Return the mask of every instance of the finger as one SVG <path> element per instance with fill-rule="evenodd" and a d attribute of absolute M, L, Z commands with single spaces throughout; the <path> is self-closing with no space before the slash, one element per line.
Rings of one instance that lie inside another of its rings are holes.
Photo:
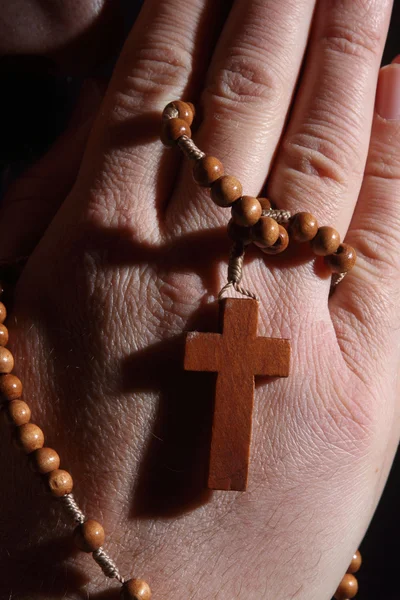
<path fill-rule="evenodd" d="M 339 342 L 349 366 L 365 381 L 381 381 L 383 387 L 381 395 L 384 401 L 386 386 L 396 386 L 396 379 L 392 375 L 398 372 L 400 348 L 398 341 L 400 325 L 400 65 L 394 64 L 381 69 L 378 86 L 376 110 L 369 153 L 365 173 L 365 177 L 357 206 L 346 240 L 357 249 L 358 260 L 354 268 L 338 287 L 330 301 L 331 313 Z"/>
<path fill-rule="evenodd" d="M 101 102 L 102 92 L 95 81 L 89 80 L 84 83 L 75 109 L 67 129 L 53 145 L 48 153 L 10 185 L 0 205 L 0 260 L 4 262 L 12 262 L 16 259 L 29 256 L 49 225 L 60 206 L 70 191 L 76 179 L 82 157 L 94 116 Z"/>
<path fill-rule="evenodd" d="M 303 78 L 292 116 L 270 179 L 269 195 L 279 206 L 296 212 L 304 210 L 315 214 L 321 225 L 334 225 L 344 235 L 352 214 L 362 181 L 369 142 L 377 77 L 390 18 L 391 0 L 365 0 L 361 2 L 321 0 L 318 6 Z"/>
<path fill-rule="evenodd" d="M 242 0 L 235 3 L 221 36 L 208 73 L 206 87 L 202 97 L 203 111 L 203 121 L 195 139 L 202 150 L 220 159 L 224 164 L 226 172 L 241 179 L 245 194 L 257 194 L 262 186 L 284 124 L 305 49 L 315 0 L 251 1 Z M 227 221 L 227 213 L 214 206 L 208 197 L 198 192 L 198 186 L 192 181 L 191 166 L 186 166 L 175 200 L 169 207 L 170 219 L 179 229 L 203 226 Z"/>
<path fill-rule="evenodd" d="M 180 159 L 173 153 L 167 153 L 159 141 L 160 116 L 165 104 L 184 95 L 191 81 L 199 80 L 219 24 L 218 7 L 220 3 L 207 0 L 147 0 L 124 47 L 90 140 L 78 185 L 83 192 L 74 196 L 83 211 L 94 211 L 98 217 L 115 226 L 128 226 L 135 230 L 140 239 L 141 234 L 148 240 L 153 234 L 158 237 L 157 226 L 160 209 L 168 197 Z M 160 159 L 166 154 L 163 164 Z"/>

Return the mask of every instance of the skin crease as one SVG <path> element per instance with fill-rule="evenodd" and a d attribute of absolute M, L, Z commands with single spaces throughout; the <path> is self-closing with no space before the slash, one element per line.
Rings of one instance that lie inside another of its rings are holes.
<path fill-rule="evenodd" d="M 19 225 L 15 205 L 28 197 L 23 182 L 11 188 L 0 212 L 1 259 L 32 252 L 19 282 L 8 324 L 17 373 L 24 382 L 24 398 L 32 408 L 32 421 L 44 429 L 47 444 L 61 455 L 61 467 L 72 472 L 77 500 L 88 517 L 101 521 L 106 531 L 106 547 L 125 576 L 143 577 L 150 582 L 155 599 L 263 599 L 328 600 L 333 594 L 365 532 L 385 482 L 398 441 L 399 297 L 400 191 L 400 124 L 375 116 L 370 139 L 376 83 L 390 14 L 389 1 L 329 2 L 236 2 L 229 15 L 215 1 L 147 1 L 126 45 L 86 145 L 86 135 L 76 136 L 80 152 L 87 145 L 76 181 L 51 223 L 35 221 L 36 234 L 13 244 Z M 193 183 L 188 163 L 182 162 L 178 150 L 165 150 L 157 138 L 161 111 L 167 102 L 180 96 L 202 106 L 201 123 L 194 137 L 201 148 L 222 160 L 228 173 L 239 177 L 247 194 L 259 194 L 269 172 L 267 195 L 284 208 L 314 212 L 321 224 L 334 225 L 358 251 L 358 264 L 328 303 L 329 272 L 304 249 L 294 248 L 289 256 L 266 258 L 254 248 L 247 255 L 244 283 L 261 295 L 259 335 L 291 338 L 293 359 L 288 380 L 257 381 L 249 490 L 246 494 L 204 491 L 213 377 L 182 372 L 182 330 L 216 330 L 215 297 L 224 282 L 229 245 L 224 232 L 229 213 L 212 205 L 207 193 Z M 43 482 L 27 468 L 26 457 L 11 445 L 10 428 L 2 424 L 0 439 L 1 517 L 0 598 L 32 599 L 83 598 L 118 599 L 118 585 L 106 579 L 90 556 L 77 553 L 70 542 L 71 524 L 56 502 L 45 496 Z M 66 173 L 57 148 L 57 160 L 50 155 L 37 167 L 36 178 L 41 182 L 50 168 L 59 185 Z M 309 53 L 288 121 L 287 116 L 305 47 Z M 41 202 L 40 184 L 29 189 L 30 201 Z M 69 138 L 65 158 L 78 155 Z"/>

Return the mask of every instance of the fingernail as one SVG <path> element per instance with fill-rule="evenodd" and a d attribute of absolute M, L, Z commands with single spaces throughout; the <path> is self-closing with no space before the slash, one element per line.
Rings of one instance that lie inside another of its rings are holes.
<path fill-rule="evenodd" d="M 392 64 L 400 64 L 400 54 L 398 55 L 393 59 Z"/>
<path fill-rule="evenodd" d="M 395 63 L 382 68 L 380 71 L 377 90 L 376 103 L 376 112 L 383 118 L 389 120 L 395 120 L 400 119 L 400 64 Z"/>

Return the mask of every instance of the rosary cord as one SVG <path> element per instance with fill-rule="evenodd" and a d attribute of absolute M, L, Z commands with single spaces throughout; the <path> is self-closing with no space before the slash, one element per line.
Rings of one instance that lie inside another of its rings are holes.
<path fill-rule="evenodd" d="M 100 567 L 105 575 L 110 578 L 115 578 L 123 584 L 125 581 L 112 558 L 107 554 L 103 547 L 100 547 L 92 553 L 93 558 Z M 82 524 L 86 521 L 86 516 L 80 508 L 73 494 L 69 493 L 61 497 L 61 499 L 64 503 L 65 507 L 69 513 L 77 523 Z"/>
<path fill-rule="evenodd" d="M 245 245 L 241 242 L 235 242 L 232 247 L 228 265 L 228 281 L 221 290 L 218 296 L 218 300 L 222 300 L 230 289 L 233 289 L 240 294 L 258 301 L 259 299 L 256 294 L 245 288 L 240 285 L 243 274 L 243 265 L 245 253 Z"/>

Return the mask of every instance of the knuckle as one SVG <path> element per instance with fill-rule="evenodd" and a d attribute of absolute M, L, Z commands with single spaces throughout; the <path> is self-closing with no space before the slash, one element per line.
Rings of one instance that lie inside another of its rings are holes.
<path fill-rule="evenodd" d="M 366 276 L 378 277 L 383 291 L 384 286 L 391 288 L 396 285 L 400 271 L 400 264 L 398 256 L 398 247 L 400 239 L 400 218 L 396 221 L 392 221 L 390 227 L 385 224 L 379 223 L 373 215 L 367 216 L 362 224 L 362 228 L 352 229 L 351 234 L 351 241 L 357 251 Z M 391 302 L 394 298 L 388 298 L 386 302 L 392 306 Z M 400 297 L 400 288 L 398 291 Z"/>
<path fill-rule="evenodd" d="M 181 88 L 186 85 L 187 80 L 192 68 L 192 55 L 184 44 L 169 44 L 167 39 L 153 40 L 151 47 L 144 47 L 138 51 L 134 68 L 127 64 L 123 71 L 123 82 L 114 98 L 114 113 L 119 116 L 129 114 L 144 105 L 152 105 L 162 95 L 174 97 Z"/>
<path fill-rule="evenodd" d="M 345 186 L 348 178 L 348 162 L 342 146 L 337 140 L 329 139 L 321 135 L 315 134 L 299 132 L 285 139 L 282 145 L 282 150 L 286 167 L 297 174 L 301 174 L 312 177 L 316 177 L 328 184 L 333 184 L 341 186 Z"/>
<path fill-rule="evenodd" d="M 329 52 L 338 53 L 342 55 L 347 55 L 351 57 L 356 57 L 362 60 L 377 56 L 379 54 L 382 44 L 383 33 L 381 29 L 374 24 L 374 20 L 366 17 L 364 25 L 358 17 L 357 24 L 355 27 L 351 27 L 344 23 L 336 23 L 331 25 L 325 32 L 321 39 L 322 47 Z"/>
<path fill-rule="evenodd" d="M 228 108 L 234 105 L 236 110 L 243 103 L 250 108 L 258 108 L 261 104 L 271 103 L 275 106 L 279 104 L 284 92 L 284 85 L 279 75 L 258 58 L 242 52 L 232 55 L 229 59 L 224 61 L 217 70 L 206 91 L 219 104 Z"/>

